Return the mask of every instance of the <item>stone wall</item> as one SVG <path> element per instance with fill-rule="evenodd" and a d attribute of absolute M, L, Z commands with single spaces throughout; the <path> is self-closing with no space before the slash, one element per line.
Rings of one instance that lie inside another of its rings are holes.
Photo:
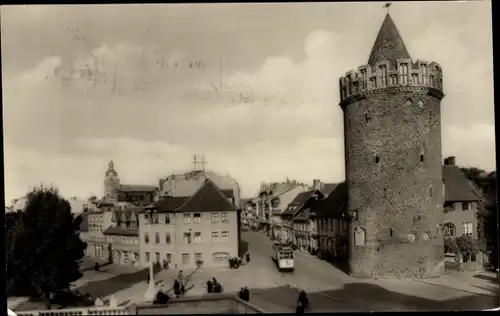
<path fill-rule="evenodd" d="M 443 224 L 444 189 L 442 175 L 441 140 L 440 101 L 443 96 L 441 92 L 429 87 L 405 86 L 381 89 L 364 94 L 355 99 L 347 100 L 341 105 L 344 109 L 345 142 L 346 152 L 346 176 L 348 187 L 348 211 L 357 212 L 357 219 L 351 224 L 350 234 L 354 237 L 356 229 L 363 243 L 357 242 L 355 238 L 350 238 L 350 268 L 352 274 L 365 277 L 423 277 L 439 275 L 444 267 L 443 238 L 439 224 Z"/>

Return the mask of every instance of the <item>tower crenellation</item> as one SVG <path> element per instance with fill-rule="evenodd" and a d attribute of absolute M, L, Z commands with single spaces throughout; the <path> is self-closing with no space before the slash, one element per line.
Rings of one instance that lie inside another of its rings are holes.
<path fill-rule="evenodd" d="M 389 60 L 382 60 L 377 62 L 373 67 L 368 64 L 360 66 L 357 70 L 351 70 L 347 72 L 339 79 L 340 95 L 340 99 L 342 108 L 353 100 L 360 98 L 367 94 L 375 92 L 380 92 L 384 89 L 399 88 L 406 87 L 411 90 L 425 88 L 440 98 L 444 98 L 443 87 L 443 75 L 441 66 L 436 62 L 431 62 L 423 60 L 416 60 L 414 63 L 411 59 L 405 58 L 400 58 L 392 62 Z"/>

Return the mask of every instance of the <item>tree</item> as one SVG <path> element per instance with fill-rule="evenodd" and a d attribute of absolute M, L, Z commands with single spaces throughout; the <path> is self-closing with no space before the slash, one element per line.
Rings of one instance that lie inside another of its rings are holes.
<path fill-rule="evenodd" d="M 461 167 L 460 169 L 464 174 L 468 180 L 472 182 L 476 185 L 479 186 L 478 180 L 480 177 L 480 175 L 485 173 L 486 172 L 482 169 L 474 167 Z"/>
<path fill-rule="evenodd" d="M 58 290 L 67 289 L 71 283 L 81 277 L 80 266 L 86 245 L 79 237 L 79 227 L 82 220 L 81 215 L 75 218 L 71 211 L 71 207 L 68 201 L 61 197 L 57 189 L 52 187 L 48 188 L 42 186 L 33 190 L 27 194 L 27 202 L 23 211 L 17 213 L 17 219 L 10 229 L 7 242 L 7 283 L 10 294 L 44 297 L 48 308 L 50 308 L 50 294 Z"/>

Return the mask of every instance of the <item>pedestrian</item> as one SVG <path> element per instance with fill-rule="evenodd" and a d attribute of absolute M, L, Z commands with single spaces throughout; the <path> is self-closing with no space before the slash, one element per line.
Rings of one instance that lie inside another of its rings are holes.
<path fill-rule="evenodd" d="M 240 290 L 239 294 L 239 298 L 242 300 L 245 300 L 245 295 L 244 288 L 243 286 Z"/>
<path fill-rule="evenodd" d="M 147 284 L 151 283 L 150 282 L 150 275 L 148 272 L 147 279 Z"/>
<path fill-rule="evenodd" d="M 212 283 L 209 279 L 207 282 L 207 291 L 208 293 L 212 293 L 213 292 Z"/>
<path fill-rule="evenodd" d="M 212 280 L 213 286 L 217 286 L 218 284 L 217 280 L 215 278 L 214 276 Z"/>
<path fill-rule="evenodd" d="M 250 255 L 248 252 L 246 255 L 246 260 L 248 264 L 250 261 Z"/>
<path fill-rule="evenodd" d="M 163 269 L 167 269 L 168 264 L 166 260 L 164 258 L 163 263 Z"/>
<path fill-rule="evenodd" d="M 176 279 L 175 278 L 174 285 L 174 293 L 176 296 L 178 298 L 180 294 L 180 284 L 178 280 Z"/>
<path fill-rule="evenodd" d="M 185 293 L 185 288 L 184 284 L 181 284 L 181 286 L 180 291 L 183 296 Z"/>
<path fill-rule="evenodd" d="M 249 290 L 247 286 L 245 286 L 244 289 L 244 300 L 247 302 L 249 302 L 250 295 Z"/>
<path fill-rule="evenodd" d="M 180 284 L 183 284 L 183 272 L 181 269 L 178 274 L 178 280 Z"/>
<path fill-rule="evenodd" d="M 94 266 L 94 270 L 97 272 L 99 272 L 100 268 L 99 269 L 99 264 L 97 261 Z"/>
<path fill-rule="evenodd" d="M 311 309 L 310 307 L 308 298 L 306 293 L 305 290 L 301 290 L 299 294 L 297 308 L 297 313 L 299 314 L 303 314 L 305 311 L 306 310 L 310 311 Z"/>

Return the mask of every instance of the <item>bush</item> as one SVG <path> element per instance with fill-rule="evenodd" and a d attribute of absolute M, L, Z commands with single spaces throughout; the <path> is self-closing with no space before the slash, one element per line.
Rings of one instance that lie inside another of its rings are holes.
<path fill-rule="evenodd" d="M 480 243 L 476 240 L 474 240 L 471 236 L 465 235 L 461 236 L 456 238 L 456 244 L 458 248 L 458 249 L 464 256 L 468 256 L 472 254 L 476 254 L 479 252 L 480 248 Z"/>

